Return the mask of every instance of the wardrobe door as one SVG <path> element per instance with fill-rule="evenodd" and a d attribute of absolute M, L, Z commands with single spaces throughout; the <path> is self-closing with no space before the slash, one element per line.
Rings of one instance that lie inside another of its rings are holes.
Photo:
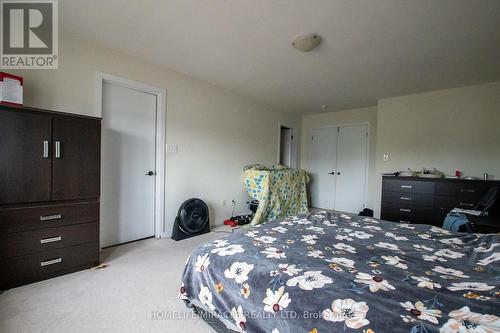
<path fill-rule="evenodd" d="M 74 199 L 99 198 L 100 186 L 99 182 L 100 174 L 100 120 L 76 117 L 54 116 L 53 120 L 52 179 L 52 200 Z"/>
<path fill-rule="evenodd" d="M 37 202 L 50 200 L 51 188 L 51 171 L 50 144 L 51 138 L 51 116 L 42 114 L 36 114 L 28 111 L 20 110 L 16 111 L 0 109 L 0 204 Z"/>

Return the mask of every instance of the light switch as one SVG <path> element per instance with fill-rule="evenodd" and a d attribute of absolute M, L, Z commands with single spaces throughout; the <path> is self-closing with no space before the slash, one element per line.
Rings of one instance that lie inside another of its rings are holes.
<path fill-rule="evenodd" d="M 178 145 L 176 144 L 167 144 L 167 153 L 177 153 L 178 151 Z"/>

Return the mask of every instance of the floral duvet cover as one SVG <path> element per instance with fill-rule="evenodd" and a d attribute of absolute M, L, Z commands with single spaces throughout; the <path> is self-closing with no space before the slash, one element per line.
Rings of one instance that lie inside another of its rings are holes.
<path fill-rule="evenodd" d="M 485 333 L 500 332 L 500 235 L 490 235 L 452 233 L 434 226 L 395 223 L 327 211 L 317 211 L 308 215 L 301 215 L 260 225 L 248 230 L 238 230 L 222 239 L 198 247 L 189 258 L 183 276 L 180 298 L 208 310 L 233 324 L 239 331 L 279 333 L 292 332 L 358 332 L 362 333 L 403 332 L 417 333 L 424 332 L 478 332 Z"/>

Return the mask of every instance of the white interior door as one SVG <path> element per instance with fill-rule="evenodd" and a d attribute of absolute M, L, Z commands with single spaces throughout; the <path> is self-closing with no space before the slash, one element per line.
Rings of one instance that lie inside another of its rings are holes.
<path fill-rule="evenodd" d="M 102 94 L 102 142 L 101 165 L 101 246 L 105 247 L 148 237 L 154 236 L 155 172 L 156 110 L 157 96 L 111 83 L 104 82 Z M 151 170 L 153 175 L 147 175 Z"/>
<path fill-rule="evenodd" d="M 336 156 L 337 142 L 337 127 L 322 128 L 312 129 L 311 133 L 310 144 L 309 169 L 310 175 L 310 186 L 309 184 L 311 203 L 312 207 L 327 209 L 334 209 L 335 205 L 335 198 L 334 194 L 336 176 L 331 173 L 335 171 L 337 160 Z"/>
<path fill-rule="evenodd" d="M 287 166 L 287 167 L 291 167 L 292 161 L 292 129 L 290 128 L 285 127 L 281 127 L 280 132 L 280 157 L 279 164 Z"/>
<path fill-rule="evenodd" d="M 335 210 L 353 213 L 357 213 L 364 208 L 366 188 L 367 156 L 368 126 L 351 126 L 339 127 L 337 143 L 337 159 L 335 195 Z"/>

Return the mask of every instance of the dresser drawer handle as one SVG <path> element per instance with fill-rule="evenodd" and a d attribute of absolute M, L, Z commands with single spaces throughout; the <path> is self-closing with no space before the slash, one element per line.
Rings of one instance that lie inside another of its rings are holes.
<path fill-rule="evenodd" d="M 53 214 L 55 215 L 40 216 L 40 221 L 46 221 L 60 219 L 62 218 L 62 214 Z"/>
<path fill-rule="evenodd" d="M 401 200 L 410 201 L 413 199 L 410 197 L 400 197 Z"/>
<path fill-rule="evenodd" d="M 399 210 L 402 212 L 409 212 L 410 214 L 411 210 L 411 209 L 400 208 Z"/>
<path fill-rule="evenodd" d="M 46 261 L 42 261 L 40 264 L 42 267 L 51 265 L 60 263 L 62 262 L 62 258 L 58 258 L 54 259 Z"/>
<path fill-rule="evenodd" d="M 410 189 L 414 188 L 413 187 L 412 185 L 401 185 L 401 188 Z"/>
<path fill-rule="evenodd" d="M 399 220 L 400 223 L 404 223 L 409 224 L 412 222 L 405 220 Z"/>
<path fill-rule="evenodd" d="M 53 242 L 57 242 L 62 240 L 62 237 L 60 236 L 56 236 L 58 237 L 54 237 L 42 239 L 40 241 L 41 244 L 51 243 Z"/>
<path fill-rule="evenodd" d="M 475 189 L 460 189 L 460 192 L 475 193 Z"/>
<path fill-rule="evenodd" d="M 474 207 L 474 204 L 472 203 L 468 203 L 460 202 L 459 205 L 465 207 Z"/>

